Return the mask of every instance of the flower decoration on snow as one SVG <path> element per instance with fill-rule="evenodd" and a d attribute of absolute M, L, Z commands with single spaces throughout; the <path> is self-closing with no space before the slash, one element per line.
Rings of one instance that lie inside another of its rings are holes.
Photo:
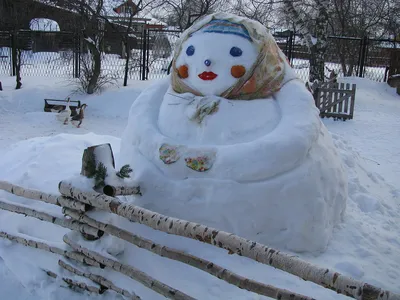
<path fill-rule="evenodd" d="M 215 153 L 204 153 L 206 154 L 201 154 L 197 156 L 193 157 L 185 157 L 186 166 L 193 170 L 200 172 L 204 172 L 208 170 L 212 167 L 213 164 L 215 159 Z"/>
<path fill-rule="evenodd" d="M 175 146 L 167 144 L 163 144 L 159 149 L 159 156 L 162 161 L 166 164 L 170 164 L 174 163 L 180 159 L 180 155 L 179 146 Z"/>

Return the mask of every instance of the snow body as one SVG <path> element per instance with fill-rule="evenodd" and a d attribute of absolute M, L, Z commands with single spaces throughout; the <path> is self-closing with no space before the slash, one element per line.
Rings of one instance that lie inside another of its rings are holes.
<path fill-rule="evenodd" d="M 129 163 L 134 168 L 134 179 L 139 182 L 143 193 L 142 197 L 135 199 L 136 204 L 166 215 L 200 223 L 233 233 L 255 241 L 295 251 L 324 251 L 331 237 L 334 226 L 339 223 L 346 206 L 347 192 L 347 179 L 341 162 L 330 135 L 321 121 L 312 97 L 301 81 L 297 79 L 287 62 L 284 62 L 285 72 L 280 90 L 265 98 L 248 100 L 228 99 L 219 96 L 176 92 L 171 86 L 171 77 L 163 80 L 143 92 L 132 105 L 128 123 L 121 142 L 121 164 Z M 206 33 L 203 38 L 208 39 L 208 44 L 213 46 L 215 37 Z M 212 108 L 199 119 L 199 107 Z M 213 61 L 212 50 L 199 58 Z M 241 37 L 231 36 L 233 42 L 240 42 Z M 210 19 L 205 18 L 199 22 L 208 23 Z M 223 17 L 227 14 L 217 14 L 213 17 Z M 183 59 L 178 55 L 176 63 Z M 193 81 L 187 84 L 193 89 Z M 203 71 L 196 69 L 196 73 Z M 212 72 L 219 73 L 211 68 Z"/>

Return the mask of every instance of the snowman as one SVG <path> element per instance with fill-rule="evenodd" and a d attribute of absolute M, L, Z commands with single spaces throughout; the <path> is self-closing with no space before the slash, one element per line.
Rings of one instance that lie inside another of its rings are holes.
<path fill-rule="evenodd" d="M 226 13 L 216 13 L 204 17 L 183 33 L 176 46 L 171 75 L 148 88 L 136 99 L 131 108 L 127 127 L 122 135 L 120 158 L 122 164 L 129 163 L 134 168 L 134 179 L 140 183 L 143 197 L 132 199 L 135 204 L 166 215 L 214 227 L 272 246 L 295 251 L 323 251 L 327 246 L 335 227 L 341 220 L 345 209 L 347 196 L 347 178 L 342 164 L 329 133 L 321 121 L 312 96 L 294 72 L 268 30 L 258 22 Z"/>

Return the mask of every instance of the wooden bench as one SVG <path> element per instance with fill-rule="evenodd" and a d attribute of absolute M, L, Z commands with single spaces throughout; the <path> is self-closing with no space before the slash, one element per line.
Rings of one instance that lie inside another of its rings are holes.
<path fill-rule="evenodd" d="M 63 110 L 66 108 L 67 100 L 51 99 L 44 99 L 45 104 L 44 107 L 44 111 L 47 112 L 52 112 L 55 110 Z M 77 108 L 78 110 L 81 106 L 81 102 L 78 100 L 70 100 L 70 104 L 69 106 L 71 110 L 71 116 L 75 116 L 77 113 Z M 72 105 L 72 103 L 77 103 L 77 105 Z"/>
<path fill-rule="evenodd" d="M 349 119 L 353 119 L 355 99 L 356 88 L 356 84 L 352 84 L 350 89 L 350 84 L 339 83 L 333 82 L 329 82 L 325 83 L 322 83 L 317 86 L 314 92 L 314 98 L 316 107 L 320 110 L 320 116 L 323 118 L 327 117 L 327 118 L 331 117 L 335 119 L 335 120 L 340 119 L 345 120 Z"/>

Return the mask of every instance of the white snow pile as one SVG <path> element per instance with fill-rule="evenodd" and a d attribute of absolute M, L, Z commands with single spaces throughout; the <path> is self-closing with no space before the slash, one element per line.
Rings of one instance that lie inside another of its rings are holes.
<path fill-rule="evenodd" d="M 297 254 L 301 258 L 363 281 L 368 282 L 399 293 L 400 261 L 400 225 L 399 190 L 394 188 L 388 182 L 396 183 L 400 161 L 397 151 L 400 138 L 399 133 L 391 130 L 399 124 L 400 104 L 394 90 L 381 83 L 374 83 L 365 79 L 349 78 L 347 82 L 357 82 L 357 96 L 355 120 L 344 122 L 323 121 L 333 133 L 333 140 L 344 164 L 349 186 L 349 196 L 342 223 L 335 227 L 332 238 L 325 252 L 312 254 Z M 48 81 L 25 81 L 24 89 L 12 92 L 13 81 L 3 80 L 0 126 L 1 130 L 0 180 L 5 180 L 16 184 L 50 193 L 56 193 L 59 181 L 75 176 L 80 172 L 82 154 L 85 147 L 111 142 L 118 167 L 123 163 L 119 148 L 121 140 L 117 137 L 126 125 L 128 114 L 127 109 L 135 98 L 141 81 L 126 90 L 111 90 L 100 96 L 83 97 L 84 102 L 89 104 L 85 121 L 80 129 L 69 126 L 55 125 L 49 119 L 51 114 L 42 112 L 44 98 L 50 96 L 64 98 L 69 92 L 70 87 L 60 87 Z M 57 256 L 1 239 L 0 244 L 1 295 L 8 299 L 26 300 L 61 299 L 81 300 L 86 299 L 122 299 L 116 293 L 108 291 L 100 296 L 86 293 L 80 294 L 59 286 L 67 286 L 62 281 L 49 278 L 43 270 L 49 270 L 61 275 L 66 274 L 57 264 Z M 320 299 L 348 299 L 343 296 L 275 269 L 235 255 L 227 255 L 226 251 L 200 242 L 158 232 L 141 225 L 107 215 L 96 213 L 97 218 L 111 222 L 154 241 L 215 262 L 243 276 Z M 113 258 L 129 264 L 170 285 L 198 299 L 220 299 L 222 294 L 224 298 L 245 299 L 265 299 L 237 288 L 184 264 L 163 258 L 122 242 L 125 252 Z M 28 217 L 0 210 L 0 230 L 20 234 L 60 247 L 66 247 L 61 238 L 67 231 L 63 228 Z M 135 292 L 144 299 L 163 299 L 158 295 L 132 280 L 107 269 L 92 271 L 108 278 L 120 287 Z M 1 200 L 26 206 L 62 217 L 61 209 L 55 206 L 14 196 L 0 191 Z M 106 235 L 98 242 L 84 244 L 109 257 L 113 246 L 122 247 L 115 240 Z M 115 105 L 110 106 L 108 101 L 115 101 Z M 182 190 L 188 182 L 182 181 Z M 161 194 L 163 187 L 156 186 Z"/>
<path fill-rule="evenodd" d="M 166 215 L 197 222 L 237 234 L 246 238 L 299 251 L 323 250 L 330 239 L 333 227 L 339 220 L 345 206 L 347 187 L 340 160 L 325 128 L 321 122 L 310 98 L 304 91 L 303 83 L 292 82 L 277 95 L 276 104 L 270 100 L 265 103 L 254 101 L 222 101 L 217 114 L 210 117 L 202 127 L 192 122 L 181 112 L 193 98 L 170 98 L 169 83 L 165 81 L 143 92 L 132 106 L 128 126 L 122 137 L 121 160 L 134 168 L 135 178 L 146 192 L 134 203 Z M 186 158 L 208 155 L 215 155 L 215 162 L 207 172 L 199 173 L 185 166 Z M 181 159 L 173 164 L 166 164 L 160 158 L 159 149 L 164 145 L 178 145 Z M 271 123 L 275 122 L 273 105 L 277 105 L 281 115 L 277 125 Z M 273 127 L 270 133 L 265 131 Z"/>
<path fill-rule="evenodd" d="M 233 233 L 246 238 L 283 249 L 298 251 L 324 251 L 331 237 L 334 226 L 340 222 L 346 205 L 347 193 L 347 177 L 330 135 L 321 121 L 312 96 L 301 81 L 296 79 L 293 71 L 285 60 L 284 86 L 272 96 L 247 100 L 228 99 L 218 96 L 236 83 L 238 79 L 231 75 L 231 70 L 240 67 L 250 71 L 257 59 L 259 49 L 246 39 L 236 34 L 204 33 L 195 31 L 176 49 L 182 49 L 176 60 L 176 67 L 185 66 L 188 72 L 185 84 L 207 96 L 197 96 L 191 92 L 177 93 L 171 86 L 175 79 L 168 78 L 144 91 L 132 105 L 127 127 L 122 137 L 121 160 L 134 168 L 134 180 L 139 182 L 145 192 L 140 199 L 135 199 L 136 204 L 165 215 L 192 221 Z M 197 28 L 210 21 L 210 17 L 201 21 Z M 264 29 L 251 24 L 262 33 Z M 215 18 L 226 16 L 218 13 Z"/>

